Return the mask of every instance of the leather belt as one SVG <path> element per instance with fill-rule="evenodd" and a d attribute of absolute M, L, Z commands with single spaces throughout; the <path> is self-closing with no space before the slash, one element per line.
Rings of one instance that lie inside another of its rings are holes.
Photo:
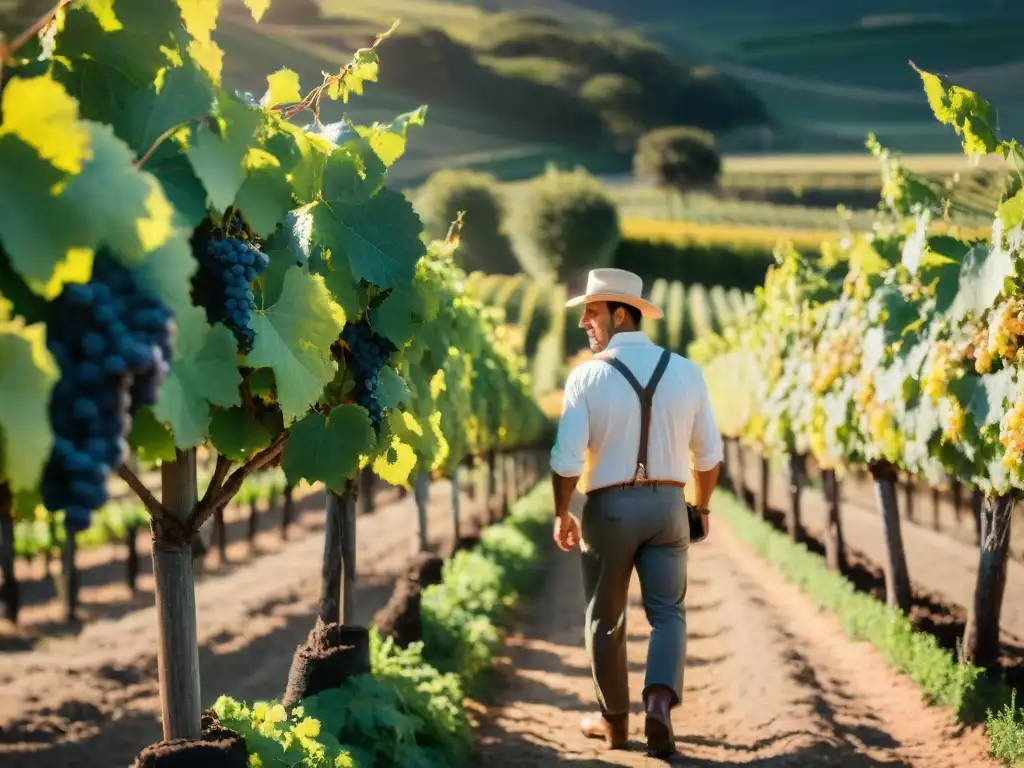
<path fill-rule="evenodd" d="M 648 487 L 652 488 L 663 487 L 675 487 L 681 489 L 685 488 L 685 483 L 679 481 L 669 480 L 645 480 L 641 481 L 629 481 L 625 482 L 593 489 L 587 492 L 587 497 L 598 495 L 603 495 L 612 492 L 627 490 L 633 488 Z"/>

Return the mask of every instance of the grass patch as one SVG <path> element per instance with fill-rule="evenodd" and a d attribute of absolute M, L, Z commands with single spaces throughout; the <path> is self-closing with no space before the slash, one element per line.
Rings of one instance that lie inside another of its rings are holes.
<path fill-rule="evenodd" d="M 915 681 L 929 702 L 949 709 L 957 721 L 968 724 L 985 722 L 992 755 L 1013 766 L 1024 765 L 1024 713 L 1017 708 L 1015 695 L 1004 683 L 985 677 L 981 668 L 960 662 L 952 653 L 941 648 L 933 635 L 915 631 L 903 613 L 856 589 L 849 580 L 828 568 L 823 558 L 811 552 L 748 511 L 730 494 L 721 491 L 723 499 L 715 509 L 741 540 L 759 553 L 802 590 L 818 605 L 834 613 L 840 618 L 847 636 L 850 640 L 871 642 L 889 664 Z"/>

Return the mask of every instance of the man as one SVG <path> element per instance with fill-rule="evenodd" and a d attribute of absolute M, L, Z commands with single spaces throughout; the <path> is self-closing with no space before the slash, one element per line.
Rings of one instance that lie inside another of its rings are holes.
<path fill-rule="evenodd" d="M 553 537 L 564 552 L 580 543 L 586 606 L 586 643 L 601 714 L 584 718 L 580 726 L 588 737 L 604 739 L 609 748 L 623 748 L 627 743 L 630 705 L 626 657 L 626 606 L 633 567 L 637 570 L 645 612 L 651 627 L 644 688 L 645 730 L 650 754 L 668 758 L 675 750 L 670 713 L 681 701 L 686 643 L 685 595 L 690 528 L 683 486 L 692 480 L 705 537 L 709 532 L 708 507 L 723 456 L 723 443 L 713 415 L 703 375 L 695 363 L 657 347 L 639 327 L 642 317 L 662 318 L 662 310 L 642 298 L 642 278 L 619 268 L 591 270 L 585 295 L 569 300 L 568 306 L 585 305 L 580 327 L 586 331 L 595 358 L 574 369 L 566 381 L 562 415 L 551 456 L 556 516 Z M 586 496 L 580 521 L 568 512 L 572 494 L 577 485 Z"/>

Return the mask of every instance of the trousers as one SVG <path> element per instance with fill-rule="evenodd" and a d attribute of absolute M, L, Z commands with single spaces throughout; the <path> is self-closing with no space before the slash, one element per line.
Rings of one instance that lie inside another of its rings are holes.
<path fill-rule="evenodd" d="M 651 629 L 647 655 L 644 693 L 654 685 L 664 685 L 675 693 L 674 706 L 681 702 L 686 651 L 686 618 L 685 605 L 689 528 L 686 503 L 680 488 L 667 486 L 641 486 L 602 492 L 586 498 L 581 517 L 582 576 L 586 603 L 585 641 L 601 712 L 610 716 L 630 712 L 626 647 L 626 614 L 632 570 L 636 569 L 641 589 L 643 606 Z"/>

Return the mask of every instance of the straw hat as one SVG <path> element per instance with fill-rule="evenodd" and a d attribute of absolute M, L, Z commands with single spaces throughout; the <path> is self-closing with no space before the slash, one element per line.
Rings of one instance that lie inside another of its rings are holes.
<path fill-rule="evenodd" d="M 644 318 L 659 319 L 663 317 L 662 309 L 642 298 L 643 280 L 639 275 L 625 270 L 612 268 L 590 270 L 585 294 L 574 297 L 567 302 L 566 307 L 574 307 L 583 303 L 600 302 L 618 302 L 630 305 L 639 309 Z"/>

